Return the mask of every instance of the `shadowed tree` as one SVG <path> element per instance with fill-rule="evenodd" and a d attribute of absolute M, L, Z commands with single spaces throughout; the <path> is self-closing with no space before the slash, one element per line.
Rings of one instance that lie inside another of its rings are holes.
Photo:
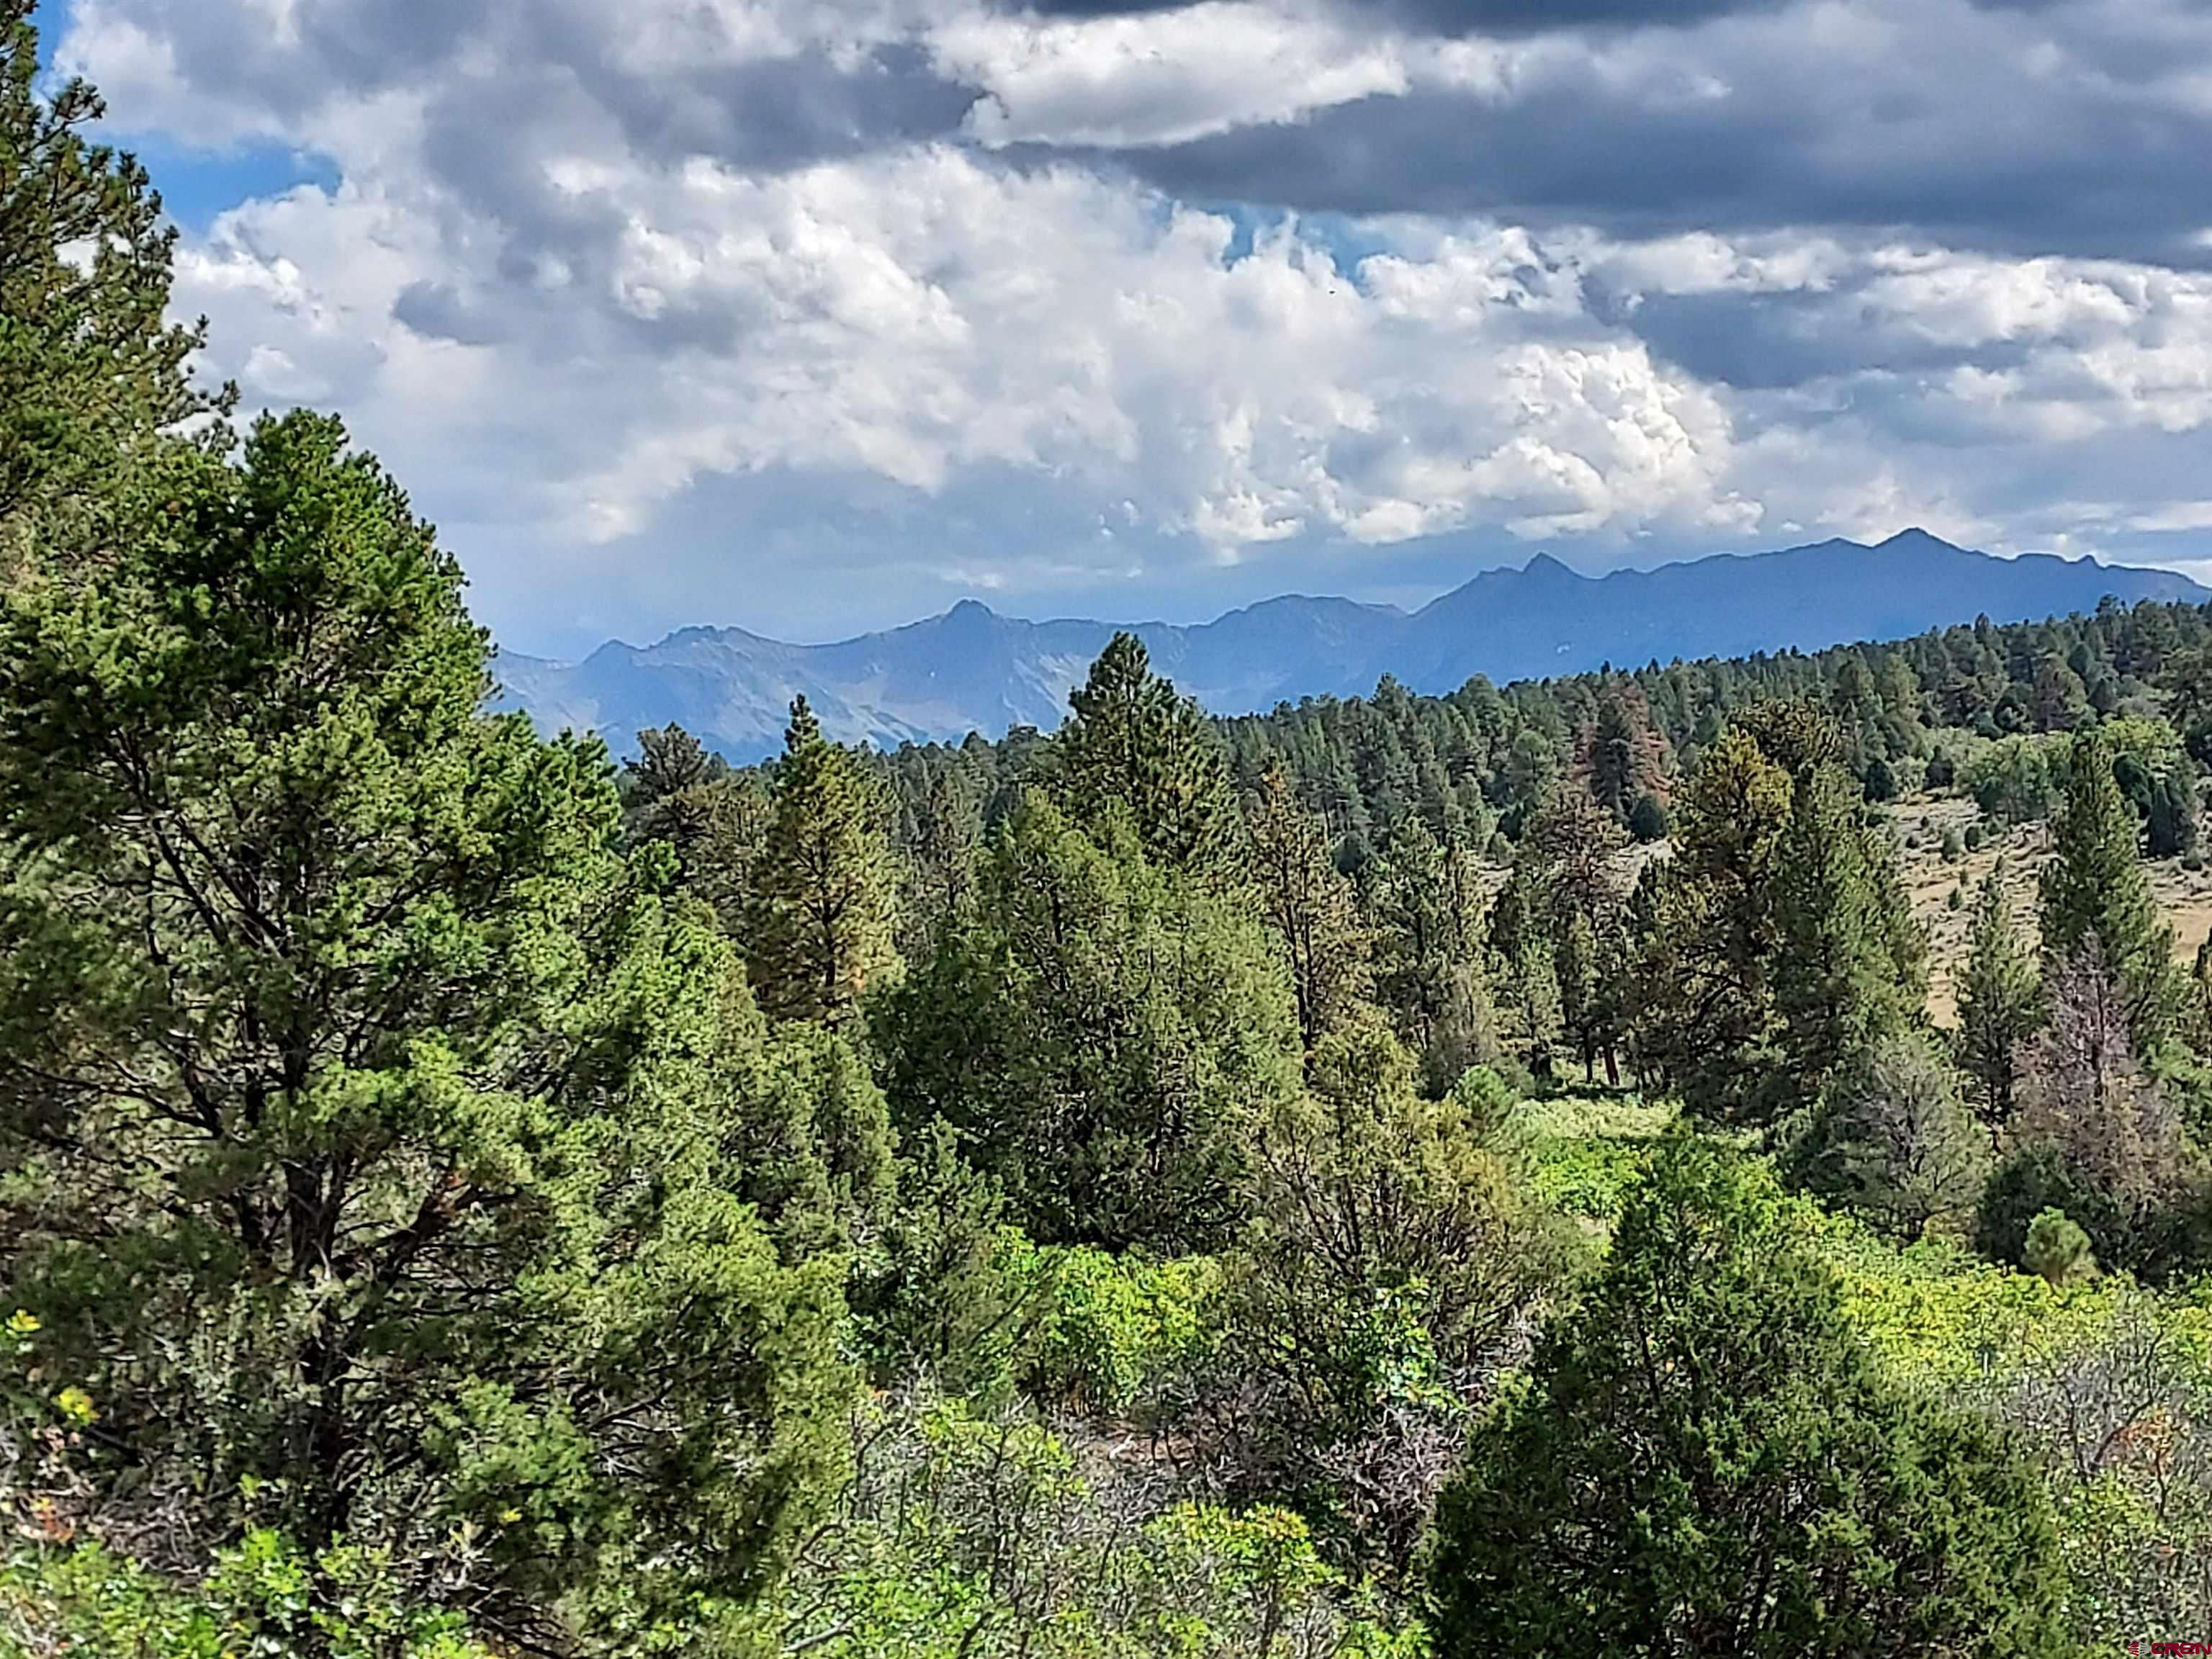
<path fill-rule="evenodd" d="M 1261 912 L 1290 971 L 1304 1047 L 1310 1052 L 1324 1034 L 1342 1025 L 1371 989 L 1367 934 L 1359 916 L 1352 883 L 1335 869 L 1325 830 L 1319 820 L 1299 805 L 1280 767 L 1268 769 L 1247 813 L 1253 871 Z"/>
<path fill-rule="evenodd" d="M 1440 844 L 1423 820 L 1409 813 L 1395 824 L 1383 847 L 1363 872 L 1368 913 L 1376 925 L 1373 955 L 1376 994 L 1420 1060 L 1432 1089 L 1446 1088 L 1466 1066 L 1496 1058 L 1498 1036 L 1482 940 L 1482 902 L 1464 846 Z"/>
<path fill-rule="evenodd" d="M 1729 1121 L 1755 1121 L 1765 1111 L 1779 1027 L 1772 974 L 1778 943 L 1775 894 L 1780 847 L 1791 819 L 1792 788 L 1790 775 L 1765 755 L 1748 731 L 1731 726 L 1702 754 L 1678 800 L 1674 856 L 1650 868 L 1638 901 L 1634 1042 L 1638 1066 L 1680 1092 L 1693 1109 Z"/>
<path fill-rule="evenodd" d="M 1598 694 L 1593 721 L 1583 737 L 1578 771 L 1587 781 L 1589 793 L 1617 823 L 1626 824 L 1638 801 L 1648 796 L 1663 808 L 1665 739 L 1654 728 L 1647 700 L 1634 679 L 1622 674 L 1607 678 Z"/>
<path fill-rule="evenodd" d="M 2168 1037 L 2181 1000 L 2172 958 L 2172 930 L 2161 921 L 2147 874 L 2138 860 L 2141 826 L 2135 810 L 2114 780 L 2111 753 L 2095 736 L 2083 736 L 2073 741 L 2063 795 L 2052 826 L 2054 854 L 2039 877 L 2041 939 L 2047 979 L 2094 943 L 2100 965 L 2123 1000 L 2138 1052 L 2155 1056 Z"/>
<path fill-rule="evenodd" d="M 1974 1121 L 1960 1097 L 1960 1079 L 1944 1050 L 1924 1031 L 1896 1031 L 1884 1035 L 1852 1055 L 1826 1085 L 1802 1136 L 1783 1159 L 1793 1182 L 1910 1241 L 1934 1223 L 1954 1224 L 1973 1212 L 1991 1163 L 1989 1137 Z"/>

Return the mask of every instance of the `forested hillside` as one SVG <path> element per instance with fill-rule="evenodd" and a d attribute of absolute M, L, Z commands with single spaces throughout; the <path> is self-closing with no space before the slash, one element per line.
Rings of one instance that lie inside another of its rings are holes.
<path fill-rule="evenodd" d="M 478 1659 L 494 1655 L 988 1659 L 2089 1655 L 2212 1635 L 2212 951 L 2180 955 L 2156 883 L 2197 861 L 2212 623 L 2158 605 L 1822 653 L 1320 704 L 1217 724 L 1115 638 L 1054 733 L 878 756 L 830 743 L 802 701 L 772 765 L 733 772 L 680 730 L 650 732 L 634 763 L 485 708 L 492 660 L 452 554 L 332 415 L 237 421 L 167 316 L 169 235 L 136 165 L 85 142 L 92 94 L 35 88 L 29 0 L 0 0 L 0 1656 Z M 1944 1023 L 1930 1003 L 1929 868 L 1959 940 Z"/>

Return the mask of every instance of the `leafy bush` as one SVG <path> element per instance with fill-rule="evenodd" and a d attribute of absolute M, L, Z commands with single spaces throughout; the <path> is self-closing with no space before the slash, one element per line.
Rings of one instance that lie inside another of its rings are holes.
<path fill-rule="evenodd" d="M 832 1659 L 1414 1659 L 1425 1650 L 1419 1629 L 1387 1618 L 1372 1593 L 1322 1560 L 1304 1522 L 1278 1508 L 1231 1509 L 1172 1501 L 1137 1468 L 1117 1466 L 1101 1444 L 1050 1432 L 1021 1411 L 978 1412 L 955 1401 L 894 1401 L 872 1409 L 856 1426 L 857 1476 L 784 1586 L 743 1620 L 760 1649 Z"/>
<path fill-rule="evenodd" d="M 19 1546 L 0 1563 L 0 1654 L 102 1659 L 231 1659 L 234 1656 L 314 1654 L 324 1659 L 489 1659 L 490 1650 L 471 1640 L 459 1614 L 410 1606 L 400 1596 L 388 1559 L 356 1549 L 333 1548 L 311 1561 L 275 1532 L 256 1529 L 237 1545 L 217 1551 L 211 1569 L 197 1583 L 179 1583 L 93 1543 L 71 1548 Z"/>
<path fill-rule="evenodd" d="M 1393 1576 L 1405 1570 L 1474 1401 L 1510 1355 L 1522 1316 L 1565 1267 L 1571 1245 L 1556 1221 L 1528 1205 L 1515 1182 L 1515 1151 L 1483 1133 L 1481 1117 L 1495 1117 L 1500 1086 L 1476 1073 L 1442 1102 L 1425 1099 L 1416 1088 L 1409 1054 L 1387 1030 L 1371 1025 L 1329 1036 L 1314 1054 L 1312 1097 L 1280 1113 L 1262 1139 L 1257 1216 L 1229 1259 L 1219 1348 L 1178 1395 L 1178 1430 L 1218 1489 L 1241 1502 L 1263 1496 L 1298 1507 L 1337 1558 Z"/>
<path fill-rule="evenodd" d="M 2087 1236 L 2059 1209 L 2045 1209 L 2032 1221 L 2024 1241 L 2022 1257 L 2026 1269 L 2057 1286 L 2093 1275 L 2095 1263 Z"/>
<path fill-rule="evenodd" d="M 1963 786 L 1984 814 L 2006 823 L 2027 823 L 2045 817 L 2056 800 L 2059 786 L 2052 769 L 2053 744 L 2045 738 L 2015 734 L 1996 742 L 1973 757 L 1962 775 Z"/>
<path fill-rule="evenodd" d="M 1025 1380 L 1034 1397 L 1091 1412 L 1112 1413 L 1126 1411 L 1152 1382 L 1174 1367 L 1188 1363 L 1218 1340 L 1222 1269 L 1212 1258 L 1184 1258 L 1154 1263 L 1087 1248 L 1043 1250 L 1010 1233 L 1006 1242 L 1009 1273 L 1018 1279 L 1035 1274 L 1048 1279 L 1050 1286 Z"/>

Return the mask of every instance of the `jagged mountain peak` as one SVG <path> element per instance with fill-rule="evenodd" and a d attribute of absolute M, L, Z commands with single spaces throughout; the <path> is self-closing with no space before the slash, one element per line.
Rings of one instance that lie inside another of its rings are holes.
<path fill-rule="evenodd" d="M 575 664 L 502 654 L 496 663 L 502 706 L 527 709 L 542 726 L 597 729 L 619 754 L 632 751 L 637 730 L 676 720 L 737 763 L 775 752 L 791 696 L 804 691 L 833 737 L 885 745 L 1059 724 L 1069 694 L 1119 626 L 1138 633 L 1160 670 L 1217 714 L 1249 713 L 1304 696 L 1364 695 L 1387 672 L 1415 692 L 1449 691 L 1479 673 L 1501 682 L 1649 660 L 1814 648 L 1855 640 L 1896 638 L 1984 615 L 2002 622 L 2093 609 L 2101 598 L 2207 600 L 2212 594 L 2177 574 L 2034 555 L 2005 559 L 1966 549 L 1913 526 L 1870 545 L 1838 538 L 1753 556 L 1727 555 L 1592 577 L 1541 551 L 1521 567 L 1486 569 L 1414 612 L 1335 598 L 1283 594 L 1196 626 L 1006 617 L 976 598 L 902 628 L 818 646 L 790 645 L 734 628 L 686 627 L 646 648 L 611 641 Z"/>

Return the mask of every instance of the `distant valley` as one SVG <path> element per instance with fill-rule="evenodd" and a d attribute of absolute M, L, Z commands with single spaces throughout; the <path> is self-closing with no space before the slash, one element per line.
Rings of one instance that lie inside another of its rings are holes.
<path fill-rule="evenodd" d="M 1303 595 L 1275 598 L 1199 626 L 1007 618 L 970 599 L 924 622 L 825 645 L 791 645 L 732 628 L 686 628 L 647 647 L 612 641 L 573 664 L 501 653 L 498 706 L 526 709 L 542 729 L 596 730 L 618 755 L 633 751 L 637 731 L 676 721 L 735 763 L 775 752 L 792 696 L 805 693 L 833 738 L 885 747 L 1060 723 L 1068 693 L 1119 626 L 1139 635 L 1158 669 L 1215 714 L 1251 713 L 1305 696 L 1364 695 L 1387 672 L 1418 692 L 1445 692 L 1480 674 L 1499 682 L 1673 659 L 1739 655 L 1901 636 L 1984 616 L 2002 623 L 2094 609 L 2100 599 L 2205 601 L 2212 592 L 2178 574 L 2038 555 L 2006 559 L 1956 546 L 1917 529 L 1871 546 L 1839 539 L 1753 556 L 1727 555 L 1589 578 L 1544 555 L 1519 569 L 1491 569 L 1415 611 Z"/>

